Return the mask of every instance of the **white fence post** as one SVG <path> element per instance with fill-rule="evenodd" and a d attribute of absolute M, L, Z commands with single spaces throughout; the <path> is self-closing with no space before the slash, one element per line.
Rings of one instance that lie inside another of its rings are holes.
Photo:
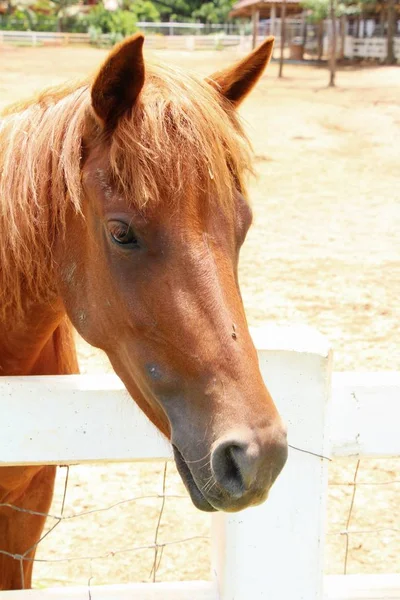
<path fill-rule="evenodd" d="M 352 36 L 346 35 L 345 37 L 344 52 L 344 56 L 347 58 L 353 58 L 354 54 L 354 48 L 353 50 L 354 43 L 354 39 Z"/>
<path fill-rule="evenodd" d="M 221 600 L 322 600 L 325 507 L 327 492 L 327 460 L 290 448 L 288 462 L 274 486 L 266 503 L 258 507 L 228 516 L 217 514 L 213 517 L 213 574 L 218 582 Z M 331 358 L 328 343 L 321 335 L 310 329 L 279 329 L 265 328 L 253 334 L 259 353 L 261 371 L 266 383 L 288 427 L 289 444 L 323 456 L 329 456 L 327 422 L 327 407 L 330 394 Z"/>
<path fill-rule="evenodd" d="M 395 36 L 394 43 L 394 50 L 395 56 L 398 62 L 400 62 L 400 38 L 396 37 Z"/>
<path fill-rule="evenodd" d="M 185 36 L 186 40 L 185 41 L 186 49 L 190 51 L 194 51 L 195 49 L 195 36 L 193 35 L 192 35 Z"/>

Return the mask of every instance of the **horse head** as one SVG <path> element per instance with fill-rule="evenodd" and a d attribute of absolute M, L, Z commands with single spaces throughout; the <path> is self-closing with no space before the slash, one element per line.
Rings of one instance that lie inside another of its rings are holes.
<path fill-rule="evenodd" d="M 82 146 L 81 183 L 81 210 L 69 212 L 65 234 L 57 243 L 59 285 L 66 310 L 76 329 L 89 343 L 104 350 L 135 401 L 162 433 L 172 441 L 177 467 L 196 507 L 201 509 L 234 511 L 262 502 L 287 459 L 286 431 L 260 373 L 257 355 L 249 333 L 238 283 L 238 253 L 253 219 L 243 180 L 250 165 L 248 146 L 235 110 L 257 82 L 270 58 L 273 42 L 271 37 L 239 63 L 202 81 L 169 67 L 147 66 L 142 55 L 143 36 L 137 35 L 116 46 L 95 76 L 86 109 Z"/>

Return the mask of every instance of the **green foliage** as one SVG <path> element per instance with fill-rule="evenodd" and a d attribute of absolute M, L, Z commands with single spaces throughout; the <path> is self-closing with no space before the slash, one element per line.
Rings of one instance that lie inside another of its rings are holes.
<path fill-rule="evenodd" d="M 60 20 L 57 15 L 51 14 L 36 13 L 32 11 L 24 11 L 18 10 L 9 16 L 0 16 L 0 29 L 22 31 L 34 31 L 43 32 L 48 31 L 50 32 L 59 30 Z M 88 29 L 87 16 L 82 14 L 76 14 L 78 15 L 62 17 L 62 27 L 64 31 L 75 33 L 86 33 Z"/>
<path fill-rule="evenodd" d="M 29 9 L 16 9 L 11 15 L 5 16 L 0 16 L 0 28 L 6 30 L 29 31 L 56 31 L 57 29 L 58 20 L 56 16 L 39 13 Z"/>
<path fill-rule="evenodd" d="M 123 40 L 123 35 L 118 32 L 112 32 L 107 34 L 107 38 L 102 37 L 102 31 L 95 27 L 91 26 L 87 29 L 90 37 L 90 42 L 95 45 L 99 47 L 110 47 Z"/>
<path fill-rule="evenodd" d="M 58 20 L 57 16 L 53 15 L 47 15 L 40 13 L 35 13 L 36 18 L 33 27 L 33 31 L 57 31 L 58 24 Z"/>
<path fill-rule="evenodd" d="M 2 29 L 7 30 L 12 30 L 29 31 L 31 28 L 31 24 L 26 10 L 16 9 L 12 15 L 2 16 L 0 18 L 0 25 Z"/>
<path fill-rule="evenodd" d="M 329 17 L 329 0 L 303 0 L 302 5 L 305 9 L 310 11 L 308 18 L 309 22 L 316 23 L 321 21 Z M 364 2 L 375 3 L 375 0 L 358 0 L 355 2 L 352 0 L 346 0 L 343 2 L 336 2 L 335 7 L 335 12 L 337 17 L 347 14 L 355 14 L 360 12 L 359 7 L 360 2 Z"/>
<path fill-rule="evenodd" d="M 156 7 L 159 17 L 158 19 L 151 19 L 151 20 L 192 22 L 197 21 L 204 23 L 222 23 L 226 20 L 235 0 L 218 0 L 207 2 L 200 0 L 153 0 L 149 3 L 142 0 L 134 0 L 130 6 L 130 10 L 136 13 L 135 4 L 151 4 Z M 144 20 L 142 16 L 139 20 Z"/>
<path fill-rule="evenodd" d="M 69 7 L 77 4 L 77 0 L 33 0 L 30 8 L 18 7 L 19 0 L 9 0 L 13 12 L 9 15 L 0 16 L 0 27 L 7 29 L 22 30 L 84 32 L 90 31 L 94 37 L 103 33 L 124 36 L 133 33 L 136 29 L 136 21 L 174 21 L 199 22 L 208 24 L 225 22 L 235 0 L 219 0 L 204 2 L 200 0 L 121 0 L 120 8 L 114 11 L 109 11 L 105 9 L 102 3 L 96 6 L 87 14 L 82 13 L 70 14 Z M 326 0 L 304 0 L 308 2 L 322 2 Z"/>
<path fill-rule="evenodd" d="M 119 9 L 114 11 L 108 11 L 103 4 L 99 4 L 90 11 L 87 16 L 87 27 L 105 34 L 121 34 L 122 37 L 134 33 L 136 30 L 136 16 L 131 11 Z"/>
<path fill-rule="evenodd" d="M 134 14 L 137 21 L 144 21 L 153 22 L 161 20 L 161 16 L 159 11 L 156 5 L 152 1 L 148 0 L 135 0 L 131 1 L 127 0 L 123 0 L 122 4 L 122 8 L 130 11 Z"/>
<path fill-rule="evenodd" d="M 96 37 L 93 32 L 97 32 L 97 37 L 104 33 L 109 34 L 111 42 L 115 43 L 124 37 L 135 32 L 137 17 L 133 12 L 119 9 L 115 11 L 107 11 L 102 4 L 96 6 L 87 14 L 79 13 L 69 16 L 64 3 L 64 11 L 57 7 L 50 15 L 39 11 L 39 6 L 36 11 L 28 9 L 17 9 L 9 16 L 0 16 L 0 28 L 8 30 L 31 31 L 56 31 L 61 29 L 73 33 L 92 33 L 92 37 Z M 43 2 L 42 10 L 48 10 Z"/>
<path fill-rule="evenodd" d="M 162 21 L 179 21 L 192 22 L 195 20 L 194 13 L 196 10 L 200 9 L 203 3 L 201 0 L 152 0 L 154 4 L 159 12 Z"/>
<path fill-rule="evenodd" d="M 87 33 L 89 25 L 88 22 L 88 18 L 86 14 L 79 13 L 75 15 L 68 15 L 62 18 L 62 23 L 63 31 L 74 33 Z"/>
<path fill-rule="evenodd" d="M 208 23 L 221 23 L 225 22 L 228 18 L 229 13 L 235 0 L 216 0 L 213 2 L 206 2 L 201 4 L 200 8 L 193 11 L 193 17 L 203 22 Z"/>
<path fill-rule="evenodd" d="M 36 2 L 30 5 L 32 10 L 36 13 L 38 13 L 48 15 L 54 13 L 54 6 L 51 0 L 36 0 Z"/>
<path fill-rule="evenodd" d="M 308 20 L 311 22 L 318 22 L 326 18 L 328 14 L 329 8 L 329 0 L 303 0 L 302 4 L 303 8 L 310 11 L 310 14 L 308 16 Z"/>
<path fill-rule="evenodd" d="M 76 3 L 76 0 L 51 0 L 51 3 L 53 7 L 54 13 L 57 15 L 63 12 L 65 12 L 66 8 Z"/>

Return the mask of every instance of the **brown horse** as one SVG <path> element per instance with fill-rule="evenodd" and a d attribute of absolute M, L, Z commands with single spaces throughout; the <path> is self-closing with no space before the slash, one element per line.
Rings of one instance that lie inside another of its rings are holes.
<path fill-rule="evenodd" d="M 145 66 L 142 51 L 143 35 L 136 35 L 114 48 L 93 80 L 78 85 L 49 90 L 30 102 L 9 108 L 0 124 L 0 375 L 72 374 L 79 371 L 69 322 L 89 343 L 104 350 L 135 401 L 162 433 L 172 441 L 177 467 L 196 507 L 206 511 L 236 511 L 263 501 L 287 458 L 286 431 L 260 374 L 256 352 L 250 337 L 238 285 L 238 254 L 253 218 L 245 194 L 244 178 L 250 167 L 248 146 L 235 109 L 258 81 L 272 53 L 272 37 L 239 63 L 202 81 L 167 66 Z M 52 499 L 55 467 L 0 468 L 0 590 L 30 587 L 35 543 L 39 540 L 44 523 L 43 517 L 3 506 L 5 502 L 32 511 L 47 513 Z M 25 554 L 22 579 L 19 562 L 6 554 Z"/>

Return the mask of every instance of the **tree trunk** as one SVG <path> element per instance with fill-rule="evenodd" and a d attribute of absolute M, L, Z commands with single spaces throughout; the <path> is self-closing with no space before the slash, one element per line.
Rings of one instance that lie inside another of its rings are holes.
<path fill-rule="evenodd" d="M 324 23 L 323 21 L 319 21 L 317 25 L 317 43 L 318 47 L 317 54 L 317 58 L 320 62 L 322 60 L 323 52 L 323 41 L 324 27 Z"/>
<path fill-rule="evenodd" d="M 387 49 L 386 64 L 391 65 L 396 64 L 396 58 L 394 52 L 394 39 L 396 19 L 395 16 L 395 0 L 388 0 L 387 19 Z"/>
<path fill-rule="evenodd" d="M 305 47 L 307 43 L 307 16 L 305 12 L 305 10 L 302 15 L 302 44 L 305 50 Z"/>
<path fill-rule="evenodd" d="M 364 40 L 367 36 L 366 17 L 364 11 L 362 11 L 361 15 L 362 19 L 363 33 L 362 38 L 364 38 Z"/>
<path fill-rule="evenodd" d="M 385 9 L 383 5 L 382 4 L 379 20 L 379 35 L 383 37 L 384 37 L 385 31 Z"/>
<path fill-rule="evenodd" d="M 340 45 L 340 59 L 343 60 L 345 56 L 345 46 L 346 32 L 347 24 L 346 15 L 342 15 L 340 18 L 340 32 L 341 36 Z"/>
<path fill-rule="evenodd" d="M 279 72 L 278 76 L 280 79 L 283 75 L 284 52 L 285 40 L 285 32 L 286 26 L 285 28 L 286 8 L 286 0 L 283 0 L 282 4 L 281 5 L 281 46 L 279 66 Z"/>
<path fill-rule="evenodd" d="M 356 31 L 355 36 L 358 40 L 360 33 L 360 17 L 361 16 L 357 15 L 356 22 Z"/>
<path fill-rule="evenodd" d="M 330 0 L 330 10 L 331 30 L 330 35 L 330 49 L 329 64 L 330 74 L 329 87 L 335 87 L 336 63 L 336 54 L 337 40 L 336 21 L 335 0 Z"/>

